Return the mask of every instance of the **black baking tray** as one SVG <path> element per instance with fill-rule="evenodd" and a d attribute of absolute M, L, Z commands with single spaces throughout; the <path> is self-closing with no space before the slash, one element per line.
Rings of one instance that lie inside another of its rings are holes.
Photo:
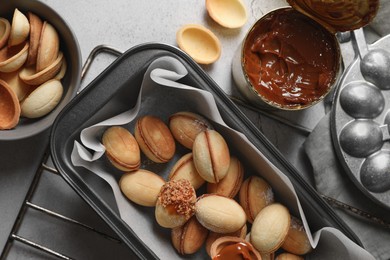
<path fill-rule="evenodd" d="M 60 112 L 53 125 L 50 140 L 50 148 L 54 163 L 60 174 L 69 184 L 108 224 L 140 259 L 158 259 L 157 255 L 148 248 L 119 216 L 113 196 L 110 192 L 95 192 L 97 188 L 107 185 L 103 180 L 92 174 L 86 175 L 80 174 L 81 170 L 74 167 L 70 158 L 73 147 L 73 141 L 78 139 L 82 129 L 89 125 L 96 112 L 103 108 L 108 114 L 112 112 L 110 100 L 115 96 L 118 103 L 135 104 L 143 78 L 144 73 L 151 62 L 160 57 L 169 56 L 176 58 L 186 67 L 189 73 L 179 82 L 210 92 L 214 97 L 220 113 L 226 124 L 244 134 L 261 153 L 290 179 L 297 193 L 312 232 L 316 231 L 324 227 L 333 227 L 339 230 L 355 243 L 362 246 L 361 242 L 351 229 L 340 219 L 333 210 L 301 176 L 297 170 L 292 166 L 270 142 L 229 98 L 221 88 L 186 54 L 177 48 L 169 45 L 157 43 L 146 43 L 132 48 L 125 52 L 97 77 Z M 118 92 L 127 94 L 118 97 Z M 109 191 L 106 186 L 104 190 Z"/>

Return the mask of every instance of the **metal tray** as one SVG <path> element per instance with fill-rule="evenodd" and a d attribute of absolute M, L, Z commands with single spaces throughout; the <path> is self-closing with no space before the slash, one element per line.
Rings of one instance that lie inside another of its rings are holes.
<path fill-rule="evenodd" d="M 259 151 L 288 177 L 289 177 L 295 188 L 313 233 L 324 226 L 337 228 L 349 238 L 361 246 L 361 242 L 356 236 L 336 214 L 333 210 L 301 176 L 297 171 L 277 150 L 203 70 L 187 55 L 175 47 L 156 43 L 149 43 L 140 45 L 130 49 L 118 58 L 63 109 L 55 121 L 51 132 L 50 147 L 54 163 L 59 172 L 70 185 L 108 224 L 119 236 L 136 254 L 141 259 L 157 259 L 156 254 L 149 249 L 137 236 L 127 224 L 119 217 L 118 210 L 115 205 L 112 193 L 106 183 L 95 175 L 85 173 L 82 169 L 73 167 L 70 157 L 73 146 L 73 141 L 78 138 L 81 130 L 88 125 L 118 108 L 118 104 L 123 103 L 123 93 L 127 94 L 125 102 L 129 104 L 135 104 L 144 73 L 149 64 L 156 59 L 163 56 L 171 56 L 182 62 L 189 72 L 180 82 L 208 91 L 213 94 L 220 113 L 227 124 L 245 135 Z M 110 102 L 114 97 L 117 102 Z M 116 103 L 116 107 L 111 104 Z"/>

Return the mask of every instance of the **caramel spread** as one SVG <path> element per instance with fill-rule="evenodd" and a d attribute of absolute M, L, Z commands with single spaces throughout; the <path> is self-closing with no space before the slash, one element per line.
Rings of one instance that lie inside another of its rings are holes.
<path fill-rule="evenodd" d="M 168 182 L 162 186 L 159 196 L 159 199 L 162 205 L 168 209 L 170 213 L 174 214 L 177 213 L 180 215 L 190 216 L 194 214 L 195 208 L 196 195 L 194 190 L 191 184 L 188 180 L 184 179 L 177 180 L 173 180 Z"/>
<path fill-rule="evenodd" d="M 252 246 L 244 242 L 239 242 L 237 243 L 231 244 L 224 247 L 217 255 L 213 257 L 213 260 L 252 260 L 257 259 L 252 257 L 251 251 L 253 251 Z"/>
<path fill-rule="evenodd" d="M 318 100 L 327 93 L 333 82 L 338 68 L 338 54 L 336 44 L 330 33 L 313 20 L 294 10 L 287 9 L 272 13 L 253 28 L 249 34 L 244 46 L 244 68 L 249 79 L 254 88 L 265 100 L 279 106 L 288 108 L 301 107 L 312 103 Z"/>

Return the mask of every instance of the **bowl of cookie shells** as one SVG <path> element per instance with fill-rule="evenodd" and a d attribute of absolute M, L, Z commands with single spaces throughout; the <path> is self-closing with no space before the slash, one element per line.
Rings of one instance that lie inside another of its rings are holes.
<path fill-rule="evenodd" d="M 1 1 L 0 20 L 0 140 L 16 140 L 33 136 L 49 128 L 60 111 L 75 95 L 80 83 L 81 65 L 81 55 L 77 39 L 66 21 L 55 11 L 46 5 L 38 1 Z"/>

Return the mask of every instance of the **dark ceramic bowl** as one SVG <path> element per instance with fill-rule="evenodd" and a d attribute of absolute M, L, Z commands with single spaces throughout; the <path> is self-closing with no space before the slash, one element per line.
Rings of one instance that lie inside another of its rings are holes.
<path fill-rule="evenodd" d="M 10 130 L 0 130 L 0 141 L 5 140 L 15 140 L 30 137 L 43 131 L 50 127 L 58 114 L 62 109 L 75 95 L 80 84 L 82 63 L 81 60 L 81 54 L 78 42 L 72 30 L 63 18 L 55 11 L 40 1 L 32 0 L 27 1 L 23 0 L 14 0 L 12 1 L 0 0 L 0 16 L 8 19 L 11 23 L 14 10 L 18 8 L 23 14 L 27 15 L 28 10 L 39 16 L 43 21 L 45 20 L 51 23 L 56 29 L 60 37 L 60 48 L 65 56 L 67 64 L 67 70 L 63 79 L 61 80 L 64 88 L 64 92 L 61 100 L 54 110 L 45 116 L 35 119 L 21 118 L 18 125 L 14 128 Z"/>

